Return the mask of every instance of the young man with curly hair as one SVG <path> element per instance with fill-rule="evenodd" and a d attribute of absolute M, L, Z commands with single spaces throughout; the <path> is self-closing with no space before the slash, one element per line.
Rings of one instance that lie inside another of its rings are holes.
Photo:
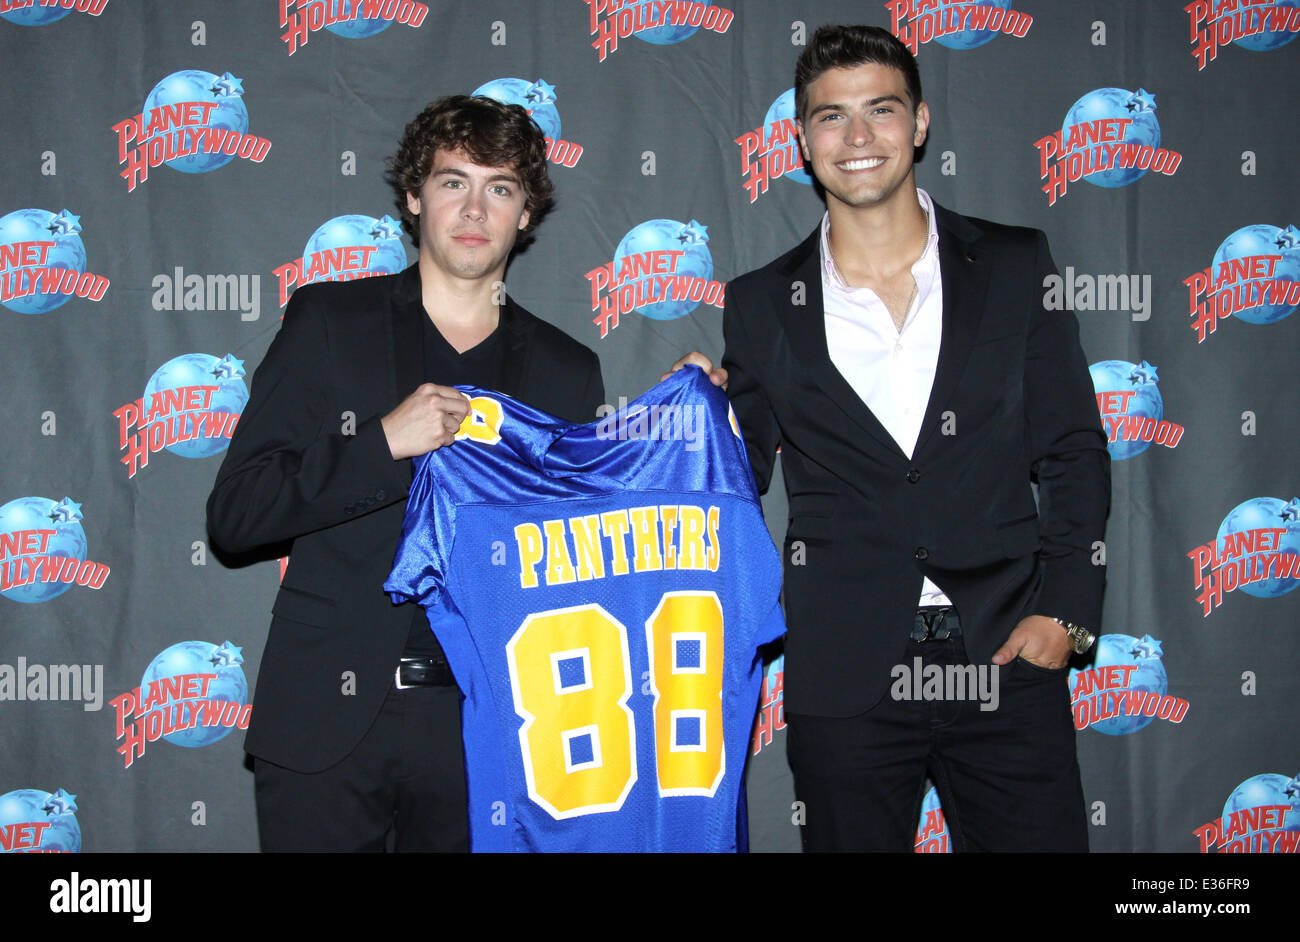
<path fill-rule="evenodd" d="M 302 287 L 292 296 L 280 331 L 253 379 L 251 394 L 208 501 L 209 528 L 215 545 L 229 553 L 290 554 L 259 672 L 254 715 L 244 746 L 253 758 L 262 850 L 345 851 L 466 850 L 468 845 L 458 690 L 421 607 L 393 605 L 382 589 L 399 536 L 411 477 L 410 458 L 451 444 L 468 407 L 454 383 L 493 388 L 572 422 L 591 422 L 605 395 L 596 354 L 504 296 L 503 279 L 509 255 L 529 237 L 552 201 L 542 132 L 522 108 L 479 97 L 453 96 L 431 103 L 406 129 L 389 173 L 405 229 L 418 247 L 418 262 L 400 274 Z"/>

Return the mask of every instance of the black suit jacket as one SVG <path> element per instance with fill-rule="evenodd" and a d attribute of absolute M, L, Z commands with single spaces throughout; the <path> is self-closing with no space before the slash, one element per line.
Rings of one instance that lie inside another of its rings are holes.
<path fill-rule="evenodd" d="M 885 694 L 891 666 L 901 662 L 924 576 L 928 576 L 954 601 L 972 663 L 987 663 L 1020 618 L 1031 613 L 1057 617 L 1096 629 L 1100 622 L 1105 566 L 1093 564 L 1109 508 L 1109 458 L 1074 314 L 1043 309 L 1043 278 L 1055 270 L 1043 233 L 959 216 L 936 206 L 943 299 L 943 325 L 937 372 L 913 457 L 907 457 L 830 361 L 824 325 L 818 231 L 785 256 L 728 284 L 724 323 L 729 390 L 761 492 L 767 489 L 778 444 L 789 505 L 783 588 L 787 618 L 785 704 L 790 712 L 845 717 L 867 710 Z M 1030 481 L 1038 484 L 1038 509 Z"/>
<path fill-rule="evenodd" d="M 394 606 L 381 588 L 393 562 L 411 477 L 410 462 L 392 460 L 380 419 L 423 382 L 422 305 L 417 266 L 400 274 L 299 288 L 289 302 L 281 328 L 254 377 L 249 398 L 208 500 L 209 533 L 217 547 L 236 554 L 292 540 L 291 559 L 273 609 L 274 615 L 260 667 L 246 751 L 279 765 L 307 773 L 327 768 L 350 752 L 377 714 L 392 680 L 414 616 L 410 605 Z M 570 421 L 591 422 L 605 395 L 597 355 L 509 300 L 500 311 L 506 344 L 501 391 Z M 353 693 L 345 692 L 345 673 L 351 671 Z"/>

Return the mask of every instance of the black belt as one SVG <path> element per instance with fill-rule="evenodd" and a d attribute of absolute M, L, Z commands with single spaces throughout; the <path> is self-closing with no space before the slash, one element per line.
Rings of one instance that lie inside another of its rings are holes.
<path fill-rule="evenodd" d="M 922 643 L 929 641 L 941 641 L 962 636 L 958 615 L 955 609 L 944 607 L 918 608 L 910 636 L 911 640 Z"/>
<path fill-rule="evenodd" d="M 395 672 L 395 685 L 398 690 L 421 686 L 452 686 L 455 682 L 449 666 L 445 660 L 427 657 L 402 658 Z"/>

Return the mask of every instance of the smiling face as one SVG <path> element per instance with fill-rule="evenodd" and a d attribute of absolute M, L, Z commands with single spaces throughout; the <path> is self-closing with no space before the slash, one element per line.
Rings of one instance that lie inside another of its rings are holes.
<path fill-rule="evenodd" d="M 924 142 L 930 115 L 924 102 L 914 105 L 907 93 L 903 75 L 897 68 L 871 63 L 826 70 L 808 85 L 806 111 L 797 124 L 806 164 L 825 189 L 829 207 L 864 208 L 887 205 L 899 199 L 915 201 L 912 171 L 915 148 Z"/>
<path fill-rule="evenodd" d="M 474 163 L 463 151 L 439 149 L 435 154 L 430 173 L 417 194 L 407 193 L 407 207 L 419 219 L 421 270 L 430 262 L 437 271 L 455 279 L 477 281 L 500 281 L 517 234 L 528 225 L 529 215 L 526 209 L 524 188 L 517 174 L 509 167 L 489 167 Z"/>

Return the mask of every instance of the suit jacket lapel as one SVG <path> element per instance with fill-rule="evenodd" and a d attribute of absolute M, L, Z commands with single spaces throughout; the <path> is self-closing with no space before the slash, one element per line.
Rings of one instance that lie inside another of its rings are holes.
<path fill-rule="evenodd" d="M 527 360 L 529 324 L 523 312 L 508 295 L 506 301 L 501 307 L 500 312 L 503 348 L 503 359 L 500 377 L 500 391 L 513 398 L 520 399 L 526 372 Z"/>
<path fill-rule="evenodd" d="M 422 306 L 418 264 L 411 266 L 400 274 L 390 300 L 392 310 L 393 376 L 397 403 L 402 401 L 424 382 L 423 331 L 422 318 L 426 316 Z"/>
<path fill-rule="evenodd" d="M 790 256 L 783 272 L 790 277 L 791 286 L 796 282 L 804 284 L 806 304 L 794 304 L 794 287 L 786 287 L 773 292 L 773 301 L 795 357 L 830 398 L 859 429 L 874 440 L 877 445 L 890 451 L 900 458 L 906 457 L 892 437 L 831 361 L 827 343 L 820 263 L 820 225 Z"/>
<path fill-rule="evenodd" d="M 962 217 L 949 212 L 935 204 L 936 222 L 939 232 L 939 249 L 943 295 L 943 316 L 940 352 L 934 381 L 914 454 L 919 454 L 940 423 L 942 415 L 952 400 L 974 342 L 985 309 L 991 263 L 977 245 L 981 232 Z"/>

